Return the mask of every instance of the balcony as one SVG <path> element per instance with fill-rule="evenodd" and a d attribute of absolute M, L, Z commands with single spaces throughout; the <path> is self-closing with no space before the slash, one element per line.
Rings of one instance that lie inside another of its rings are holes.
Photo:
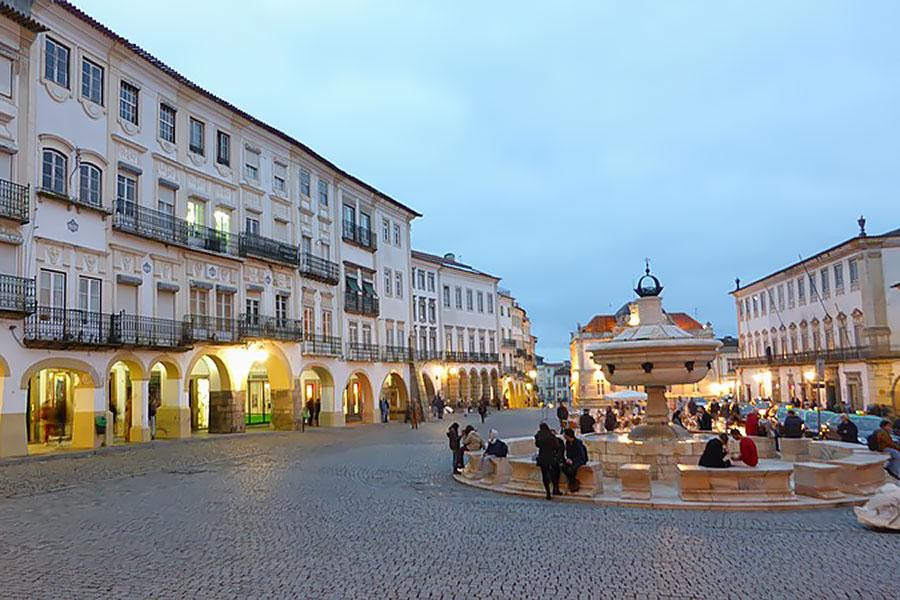
<path fill-rule="evenodd" d="M 315 256 L 307 251 L 300 254 L 299 263 L 299 271 L 302 276 L 335 286 L 340 280 L 340 270 L 339 265 L 326 259 Z"/>
<path fill-rule="evenodd" d="M 166 213 L 127 202 L 118 202 L 113 219 L 113 229 L 164 243 L 191 249 L 195 249 L 238 257 L 240 248 L 238 237 L 233 234 L 194 224 Z"/>
<path fill-rule="evenodd" d="M 299 252 L 297 247 L 287 243 L 250 233 L 242 233 L 239 237 L 239 256 L 249 256 L 265 260 L 280 262 L 294 266 L 298 264 Z"/>
<path fill-rule="evenodd" d="M 348 342 L 346 348 L 345 359 L 349 361 L 354 361 L 375 362 L 379 360 L 380 356 L 379 347 L 376 345 L 368 343 Z"/>
<path fill-rule="evenodd" d="M 8 218 L 23 224 L 28 223 L 30 218 L 29 209 L 30 188 L 26 185 L 21 185 L 4 179 L 0 179 L 0 217 Z"/>
<path fill-rule="evenodd" d="M 111 335 L 112 316 L 108 314 L 73 309 L 37 307 L 35 311 L 26 317 L 24 327 L 24 342 L 28 347 L 51 348 L 106 348 L 121 345 L 118 341 L 114 341 Z"/>
<path fill-rule="evenodd" d="M 242 314 L 239 319 L 239 336 L 241 340 L 252 339 L 266 339 L 284 341 L 298 341 L 303 337 L 302 321 L 292 319 L 246 314 Z"/>
<path fill-rule="evenodd" d="M 501 345 L 504 347 L 515 347 L 515 342 L 516 341 L 511 338 L 502 338 L 501 341 Z"/>
<path fill-rule="evenodd" d="M 346 312 L 367 316 L 377 317 L 379 313 L 379 299 L 371 296 L 350 291 L 345 291 L 345 303 L 344 307 Z"/>
<path fill-rule="evenodd" d="M 376 241 L 377 237 L 372 230 L 356 225 L 353 221 L 343 221 L 342 234 L 343 240 L 369 251 L 375 251 L 377 245 Z"/>
<path fill-rule="evenodd" d="M 443 359 L 443 354 L 437 350 L 415 350 L 414 355 L 416 361 L 434 361 Z"/>
<path fill-rule="evenodd" d="M 111 316 L 110 343 L 127 347 L 150 349 L 187 350 L 190 344 L 185 341 L 183 323 L 179 321 L 134 315 L 119 314 Z"/>
<path fill-rule="evenodd" d="M 401 346 L 383 346 L 381 355 L 383 362 L 392 362 L 399 363 L 408 362 L 410 359 L 410 355 L 409 348 Z"/>
<path fill-rule="evenodd" d="M 11 275 L 0 274 L 0 315 L 9 316 L 24 316 L 35 311 L 35 280 Z"/>
<path fill-rule="evenodd" d="M 240 339 L 240 330 L 239 321 L 235 319 L 212 317 L 201 315 L 187 315 L 184 322 L 184 337 L 187 343 L 237 343 Z"/>
<path fill-rule="evenodd" d="M 305 335 L 301 342 L 301 352 L 306 355 L 325 356 L 337 357 L 341 356 L 341 338 L 333 336 L 329 336 L 314 334 L 316 335 Z"/>
<path fill-rule="evenodd" d="M 733 362 L 735 367 L 774 366 L 791 366 L 814 365 L 819 359 L 824 360 L 826 364 L 831 364 L 848 361 L 855 361 L 873 358 L 896 358 L 900 353 L 892 352 L 887 349 L 880 351 L 864 346 L 852 347 L 784 354 L 774 354 L 770 356 L 736 358 Z"/>

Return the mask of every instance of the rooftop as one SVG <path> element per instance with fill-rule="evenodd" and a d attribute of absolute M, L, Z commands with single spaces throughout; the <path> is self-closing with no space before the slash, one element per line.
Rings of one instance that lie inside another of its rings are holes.
<path fill-rule="evenodd" d="M 455 255 L 451 253 L 441 256 L 413 249 L 411 252 L 412 258 L 470 273 L 476 275 L 490 278 L 500 282 L 500 278 L 483 271 L 477 269 L 468 264 L 457 261 Z"/>

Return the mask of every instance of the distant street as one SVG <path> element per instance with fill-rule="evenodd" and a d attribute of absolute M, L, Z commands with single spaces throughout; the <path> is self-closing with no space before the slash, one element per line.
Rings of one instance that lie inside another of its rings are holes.
<path fill-rule="evenodd" d="M 0 596 L 7 598 L 227 598 L 725 598 L 895 598 L 900 536 L 868 532 L 857 525 L 849 509 L 806 512 L 741 513 L 600 508 L 511 497 L 464 487 L 451 480 L 444 422 L 424 424 L 415 432 L 400 423 L 298 433 L 256 433 L 183 443 L 162 442 L 88 457 L 0 465 Z M 532 433 L 540 416 L 538 411 L 512 411 L 491 415 L 481 431 L 496 427 L 506 436 Z"/>

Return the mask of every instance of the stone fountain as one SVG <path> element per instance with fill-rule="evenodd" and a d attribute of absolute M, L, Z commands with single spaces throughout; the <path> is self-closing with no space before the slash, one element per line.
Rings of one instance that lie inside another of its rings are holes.
<path fill-rule="evenodd" d="M 608 342 L 598 343 L 588 348 L 594 361 L 601 369 L 607 381 L 620 386 L 643 386 L 647 397 L 646 413 L 642 423 L 624 436 L 612 434 L 598 436 L 588 444 L 603 463 L 614 469 L 623 462 L 637 462 L 651 465 L 653 478 L 674 476 L 674 465 L 686 457 L 702 453 L 703 440 L 694 437 L 686 431 L 670 424 L 665 394 L 667 386 L 697 383 L 706 376 L 721 344 L 718 340 L 693 336 L 672 323 L 663 310 L 661 297 L 662 287 L 658 279 L 650 274 L 649 263 L 635 290 L 637 296 L 637 321 Z"/>

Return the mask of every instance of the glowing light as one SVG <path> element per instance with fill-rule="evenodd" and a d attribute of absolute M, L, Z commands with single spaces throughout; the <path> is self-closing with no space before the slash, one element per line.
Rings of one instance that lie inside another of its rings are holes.
<path fill-rule="evenodd" d="M 537 375 L 537 371 L 533 369 L 528 372 L 528 377 L 532 379 L 536 379 Z"/>
<path fill-rule="evenodd" d="M 808 370 L 804 372 L 803 376 L 805 380 L 809 382 L 813 382 L 816 378 L 816 372 L 812 370 Z"/>
<path fill-rule="evenodd" d="M 449 369 L 449 373 L 454 376 L 456 376 L 459 372 L 458 368 L 456 367 L 452 367 Z"/>

